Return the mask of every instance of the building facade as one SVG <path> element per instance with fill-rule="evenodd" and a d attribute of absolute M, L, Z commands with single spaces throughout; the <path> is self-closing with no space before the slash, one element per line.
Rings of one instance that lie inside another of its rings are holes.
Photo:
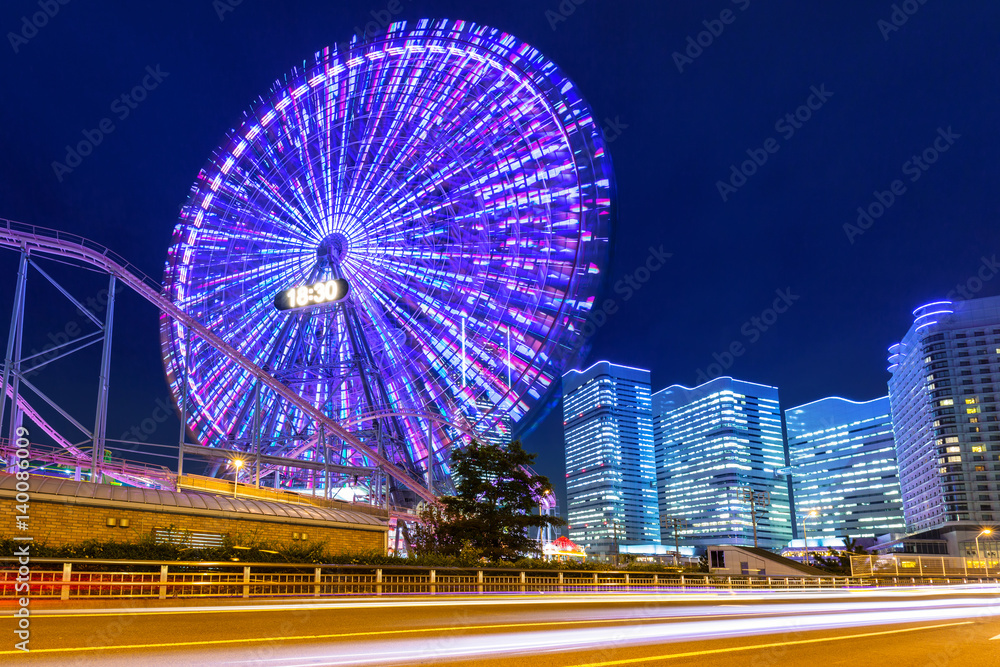
<path fill-rule="evenodd" d="M 889 396 L 863 402 L 856 402 L 837 397 L 826 398 L 785 410 L 786 428 L 798 536 L 802 536 L 803 521 L 811 545 L 824 538 L 869 538 L 905 531 L 902 502 L 893 436 Z M 808 516 L 814 510 L 817 516 Z"/>
<path fill-rule="evenodd" d="M 603 360 L 582 371 L 570 371 L 563 376 L 563 417 L 566 465 L 567 505 L 570 540 L 585 548 L 590 555 L 611 556 L 624 552 L 623 546 L 649 545 L 651 549 L 660 542 L 656 497 L 649 371 L 621 366 Z"/>
<path fill-rule="evenodd" d="M 494 404 L 486 398 L 480 398 L 475 401 L 478 420 L 476 424 L 477 436 L 483 443 L 503 447 L 507 447 L 512 441 L 514 424 L 513 419 L 509 413 L 503 412 Z"/>
<path fill-rule="evenodd" d="M 659 507 L 663 528 L 663 541 L 669 547 L 673 541 L 672 519 L 679 519 L 685 526 L 679 530 L 681 545 L 701 554 L 710 545 L 754 546 L 754 514 L 756 518 L 757 544 L 764 548 L 781 548 L 793 536 L 787 480 L 780 472 L 787 465 L 777 388 L 722 376 L 692 389 L 676 384 L 653 394 L 654 432 Z M 757 501 L 752 507 L 747 492 L 752 492 Z"/>
<path fill-rule="evenodd" d="M 1000 384 L 1000 296 L 962 301 L 936 301 L 913 310 L 914 322 L 900 342 L 889 348 L 889 390 L 905 517 L 909 531 L 921 531 L 945 527 L 992 525 L 1000 516 L 1000 428 L 997 411 L 997 388 Z"/>

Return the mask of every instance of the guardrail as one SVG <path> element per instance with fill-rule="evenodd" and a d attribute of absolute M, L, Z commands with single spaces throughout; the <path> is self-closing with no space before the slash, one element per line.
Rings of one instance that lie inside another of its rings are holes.
<path fill-rule="evenodd" d="M 928 555 L 896 554 L 851 556 L 851 567 L 853 576 L 878 577 L 921 577 L 984 578 L 994 580 L 1000 575 L 1000 562 L 994 555 L 983 559 Z"/>
<path fill-rule="evenodd" d="M 172 487 L 176 474 L 164 466 L 134 462 L 122 458 L 106 457 L 101 464 L 101 472 L 110 475 L 122 475 L 130 477 L 161 481 Z M 36 464 L 43 463 L 72 469 L 76 468 L 89 469 L 92 464 L 90 458 L 81 458 L 60 447 L 43 445 L 32 443 L 30 450 L 31 472 L 39 474 L 47 474 L 45 467 Z M 11 459 L 18 448 L 16 444 L 5 438 L 0 438 L 0 457 Z"/>
<path fill-rule="evenodd" d="M 581 592 L 626 593 L 713 590 L 808 590 L 861 587 L 885 587 L 957 583 L 950 579 L 892 578 L 720 576 L 694 574 L 611 571 L 594 572 L 545 570 L 434 568 L 403 566 L 330 565 L 223 562 L 183 562 L 62 559 L 32 559 L 29 574 L 19 574 L 16 558 L 0 558 L 0 598 L 24 597 L 61 599 L 114 598 L 141 598 L 331 596 L 337 595 L 370 596 L 409 594 L 429 595 L 471 593 Z M 15 589 L 19 576 L 28 581 L 28 591 Z"/>

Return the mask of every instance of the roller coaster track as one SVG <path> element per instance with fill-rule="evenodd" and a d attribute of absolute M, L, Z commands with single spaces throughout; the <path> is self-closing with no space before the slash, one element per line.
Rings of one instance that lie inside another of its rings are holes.
<path fill-rule="evenodd" d="M 163 314 L 176 320 L 199 336 L 208 344 L 249 373 L 283 399 L 311 417 L 315 423 L 324 425 L 327 434 L 332 434 L 381 467 L 383 472 L 427 502 L 436 504 L 437 500 L 434 494 L 391 461 L 360 441 L 340 424 L 327 416 L 301 396 L 242 355 L 208 328 L 201 324 L 163 293 L 159 283 L 151 279 L 123 258 L 101 245 L 77 235 L 0 219 L 0 247 L 82 263 L 114 276 L 154 306 Z"/>

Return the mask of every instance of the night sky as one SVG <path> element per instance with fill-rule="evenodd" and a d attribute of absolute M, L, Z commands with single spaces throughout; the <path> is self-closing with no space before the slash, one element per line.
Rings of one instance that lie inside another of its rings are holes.
<path fill-rule="evenodd" d="M 109 247 L 160 280 L 174 222 L 199 169 L 244 111 L 280 77 L 324 46 L 343 41 L 374 19 L 462 18 L 500 28 L 539 48 L 573 79 L 605 126 L 617 180 L 618 225 L 606 295 L 619 307 L 596 332 L 585 366 L 601 358 L 652 370 L 653 390 L 675 383 L 692 385 L 723 370 L 709 367 L 731 347 L 741 351 L 724 374 L 779 386 L 785 408 L 833 394 L 863 401 L 886 393 L 886 348 L 906 332 L 915 306 L 942 296 L 988 296 L 1000 293 L 998 213 L 1000 85 L 1000 4 L 986 0 L 956 3 L 939 0 L 812 2 L 745 0 L 614 2 L 608 0 L 291 2 L 184 0 L 165 3 L 6 0 L 0 10 L 0 79 L 3 85 L 0 217 L 76 233 Z M 109 438 L 152 416 L 168 394 L 160 359 L 157 313 L 134 294 L 125 293 L 116 310 Z M 96 350 L 76 362 L 51 367 L 36 378 L 58 400 L 87 407 L 96 387 Z M 79 317 L 36 280 L 29 296 L 28 348 L 38 347 Z M 539 453 L 538 469 L 561 486 L 564 470 L 559 406 L 527 436 L 526 448 Z M 115 127 L 71 172 L 52 165 L 106 117 Z M 0 255 L 0 337 L 6 342 L 17 255 L 3 251 Z M 653 250 L 673 255 L 637 290 L 625 287 Z M 105 279 L 54 268 L 83 297 L 99 293 Z M 152 89 L 134 109 L 113 102 L 145 79 Z M 149 440 L 176 444 L 178 424 L 171 414 Z M 59 10 L 37 30 L 23 23 L 48 3 Z M 859 206 L 872 214 L 859 222 Z"/>

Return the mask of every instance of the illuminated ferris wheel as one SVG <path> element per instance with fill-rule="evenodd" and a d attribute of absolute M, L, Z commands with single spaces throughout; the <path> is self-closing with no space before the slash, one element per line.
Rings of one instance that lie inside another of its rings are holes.
<path fill-rule="evenodd" d="M 461 21 L 421 21 L 412 26 L 396 22 L 383 37 L 317 53 L 314 64 L 287 74 L 249 111 L 197 177 L 176 229 L 163 282 L 169 296 L 243 354 L 416 477 L 447 485 L 447 455 L 462 431 L 486 429 L 503 414 L 518 419 L 535 406 L 581 351 L 581 327 L 598 291 L 608 250 L 612 174 L 599 128 L 575 86 L 535 49 L 498 30 Z M 191 338 L 179 322 L 164 319 L 161 330 L 167 376 L 178 404 L 185 398 L 189 429 L 200 444 L 307 460 L 322 458 L 311 421 L 207 344 Z M 344 444 L 323 442 L 325 453 L 340 465 L 366 466 L 365 457 Z"/>

